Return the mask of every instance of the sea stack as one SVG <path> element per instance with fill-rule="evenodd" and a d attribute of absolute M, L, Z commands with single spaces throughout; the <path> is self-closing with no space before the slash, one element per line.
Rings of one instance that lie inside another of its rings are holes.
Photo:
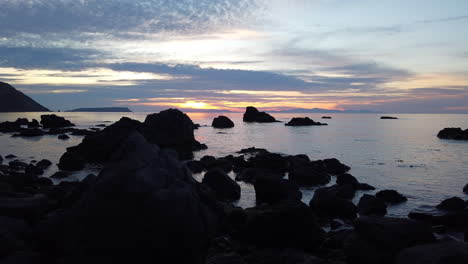
<path fill-rule="evenodd" d="M 212 123 L 212 127 L 217 128 L 230 128 L 234 127 L 234 124 L 232 120 L 225 116 L 221 116 L 214 118 L 214 119 Z"/>
<path fill-rule="evenodd" d="M 243 121 L 245 122 L 249 122 L 268 123 L 277 122 L 277 120 L 272 116 L 265 112 L 261 112 L 256 108 L 252 106 L 247 106 L 246 111 L 243 116 Z"/>
<path fill-rule="evenodd" d="M 48 112 L 49 110 L 21 92 L 17 90 L 12 86 L 8 83 L 0 82 L 0 112 Z"/>

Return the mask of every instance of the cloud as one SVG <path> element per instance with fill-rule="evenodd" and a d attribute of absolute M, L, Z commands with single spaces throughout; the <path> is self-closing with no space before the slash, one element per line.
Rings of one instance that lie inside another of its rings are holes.
<path fill-rule="evenodd" d="M 41 34 L 48 33 L 93 32 L 150 32 L 176 31 L 181 32 L 203 31 L 215 27 L 228 27 L 246 23 L 253 18 L 253 13 L 259 6 L 259 1 L 253 0 L 170 0 L 148 0 L 144 1 L 124 0 L 19 0 L 2 0 L 2 5 L 0 16 L 0 35 L 15 35 L 19 33 Z"/>

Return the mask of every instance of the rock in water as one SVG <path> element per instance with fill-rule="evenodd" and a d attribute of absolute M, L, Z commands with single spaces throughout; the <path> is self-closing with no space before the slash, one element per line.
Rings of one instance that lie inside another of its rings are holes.
<path fill-rule="evenodd" d="M 458 197 L 453 197 L 443 201 L 438 205 L 437 206 L 438 209 L 449 211 L 456 211 L 465 209 L 467 206 L 464 200 Z"/>
<path fill-rule="evenodd" d="M 386 211 L 387 206 L 384 201 L 374 196 L 366 194 L 364 194 L 360 199 L 358 205 L 357 204 L 358 213 L 362 215 L 371 215 L 382 216 L 386 214 L 387 210 Z"/>
<path fill-rule="evenodd" d="M 399 119 L 397 117 L 385 116 L 383 116 L 379 119 Z"/>
<path fill-rule="evenodd" d="M 376 195 L 377 198 L 381 199 L 386 202 L 391 204 L 395 204 L 405 202 L 407 201 L 407 198 L 398 192 L 394 190 L 381 190 L 383 191 L 379 191 Z"/>
<path fill-rule="evenodd" d="M 307 117 L 303 118 L 298 118 L 294 117 L 296 118 L 292 118 L 289 122 L 284 125 L 287 126 L 325 126 L 328 124 L 324 123 L 316 122 L 313 120 Z"/>
<path fill-rule="evenodd" d="M 466 184 L 463 189 L 463 192 L 466 194 L 468 194 L 468 184 Z"/>
<path fill-rule="evenodd" d="M 176 109 L 168 109 L 159 113 L 148 115 L 143 124 L 143 134 L 148 141 L 149 142 L 157 145 L 163 148 L 170 148 L 174 149 L 182 156 L 186 157 L 196 150 L 206 149 L 206 145 L 202 144 L 195 140 L 194 133 L 194 124 L 190 118 L 187 115 Z"/>
<path fill-rule="evenodd" d="M 214 191 L 215 194 L 218 199 L 228 201 L 232 201 L 240 199 L 241 193 L 241 189 L 239 185 L 225 173 L 222 169 L 218 168 L 214 168 L 209 170 L 205 175 L 201 183 L 207 186 Z"/>
<path fill-rule="evenodd" d="M 21 92 L 16 90 L 15 88 L 8 84 L 0 81 L 0 112 L 48 112 L 49 110 Z"/>
<path fill-rule="evenodd" d="M 67 120 L 63 117 L 58 116 L 54 114 L 50 114 L 52 115 L 41 115 L 41 119 L 40 123 L 42 124 L 44 128 L 56 128 L 65 127 L 76 126 L 68 120 Z"/>
<path fill-rule="evenodd" d="M 468 140 L 468 129 L 463 130 L 460 128 L 444 128 L 443 130 L 439 131 L 439 132 L 437 136 L 438 137 L 442 139 L 446 139 L 463 140 Z"/>
<path fill-rule="evenodd" d="M 103 170 L 94 184 L 83 194 L 82 198 L 76 205 L 66 223 L 67 238 L 64 262 L 73 264 L 84 263 L 100 264 L 105 263 L 203 263 L 209 241 L 217 228 L 218 217 L 200 197 L 198 185 L 186 168 L 175 157 L 173 151 L 161 150 L 157 145 L 151 145 L 139 132 L 132 132 L 112 156 L 109 163 Z"/>
<path fill-rule="evenodd" d="M 252 106 L 247 106 L 246 111 L 243 116 L 243 121 L 246 122 L 251 122 L 266 123 L 277 122 L 275 118 L 265 112 L 261 112 L 256 109 L 256 108 Z"/>
<path fill-rule="evenodd" d="M 216 128 L 230 128 L 234 127 L 234 125 L 233 121 L 228 118 L 229 117 L 224 116 L 220 116 L 213 119 L 212 126 Z"/>

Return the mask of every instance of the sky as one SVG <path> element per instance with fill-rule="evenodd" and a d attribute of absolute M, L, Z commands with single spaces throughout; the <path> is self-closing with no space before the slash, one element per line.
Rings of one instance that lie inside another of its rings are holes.
<path fill-rule="evenodd" d="M 80 107 L 126 106 L 135 111 L 155 112 L 172 106 L 194 112 L 198 109 L 221 109 L 242 112 L 246 106 L 253 105 L 263 110 L 279 110 L 299 108 L 317 108 L 347 110 L 368 110 L 393 113 L 468 113 L 468 0 L 379 0 L 106 0 L 0 0 L 0 81 L 7 82 L 52 110 L 67 110 Z"/>

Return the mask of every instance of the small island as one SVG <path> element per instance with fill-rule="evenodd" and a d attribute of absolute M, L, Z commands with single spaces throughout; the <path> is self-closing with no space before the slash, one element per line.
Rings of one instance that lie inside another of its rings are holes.
<path fill-rule="evenodd" d="M 387 116 L 383 116 L 379 119 L 391 119 L 389 120 L 394 119 L 399 119 L 397 117 Z"/>
<path fill-rule="evenodd" d="M 125 107 L 103 107 L 99 108 L 99 107 L 97 108 L 80 108 L 67 111 L 65 112 L 132 112 L 129 108 Z"/>

